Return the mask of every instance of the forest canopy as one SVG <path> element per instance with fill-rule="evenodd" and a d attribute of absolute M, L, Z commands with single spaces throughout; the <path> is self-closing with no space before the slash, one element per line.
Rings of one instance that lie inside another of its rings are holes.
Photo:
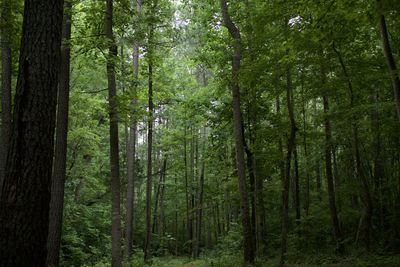
<path fill-rule="evenodd" d="M 227 0 L 0 0 L 1 75 L 0 204 L 0 267 L 23 266 L 152 266 L 156 267 L 309 266 L 400 266 L 400 31 L 400 1 L 394 0 L 247 0 L 243 1 Z"/>

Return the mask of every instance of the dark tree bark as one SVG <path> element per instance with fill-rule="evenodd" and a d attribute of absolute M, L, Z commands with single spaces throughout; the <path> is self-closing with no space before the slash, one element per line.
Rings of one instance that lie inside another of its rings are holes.
<path fill-rule="evenodd" d="M 33 1 L 25 1 L 18 77 L 16 91 L 11 138 L 5 170 L 5 174 L 0 189 L 0 258 L 1 266 L 45 266 L 47 250 L 46 246 L 49 222 L 49 212 L 52 165 L 53 161 L 54 135 L 56 111 L 57 89 L 60 60 L 60 53 L 63 4 L 63 0 L 37 0 Z"/>
<path fill-rule="evenodd" d="M 1 62 L 2 66 L 1 81 L 2 79 L 1 90 L 1 117 L 0 162 L 0 186 L 4 176 L 4 171 L 6 160 L 7 153 L 11 137 L 11 125 L 12 119 L 11 104 L 12 100 L 11 91 L 11 83 L 12 77 L 11 73 L 12 65 L 12 55 L 10 45 L 10 33 L 8 28 L 7 30 L 7 24 L 11 23 L 10 15 L 11 13 L 11 8 L 6 0 L 1 6 L 2 10 L 0 15 L 1 17 L 1 24 L 2 28 L 0 33 L 1 51 L 2 58 Z"/>
<path fill-rule="evenodd" d="M 396 106 L 397 114 L 399 122 L 400 122 L 400 82 L 399 75 L 394 57 L 392 52 L 388 35 L 387 27 L 385 17 L 382 13 L 379 19 L 379 26 L 381 38 L 383 46 L 383 50 L 387 63 L 391 78 L 394 95 Z M 377 0 L 378 4 L 381 0 Z"/>
<path fill-rule="evenodd" d="M 112 266 L 117 267 L 122 266 L 121 235 L 120 195 L 120 181 L 119 158 L 118 120 L 116 84 L 115 73 L 115 59 L 117 56 L 117 45 L 116 47 L 113 31 L 113 0 L 106 0 L 106 8 L 105 25 L 106 35 L 109 41 L 109 54 L 107 60 L 107 76 L 108 80 L 109 102 L 110 130 L 110 166 L 111 180 L 112 202 Z"/>
<path fill-rule="evenodd" d="M 293 91 L 292 84 L 291 71 L 289 66 L 287 66 L 286 71 L 286 75 L 287 81 L 286 88 L 287 104 L 290 122 L 290 134 L 288 139 L 287 148 L 286 160 L 285 167 L 285 175 L 283 183 L 282 194 L 282 221 L 281 244 L 281 252 L 280 265 L 284 265 L 287 248 L 287 239 L 289 224 L 289 202 L 290 180 L 290 176 L 292 155 L 295 148 L 295 141 L 297 128 L 294 115 L 293 96 L 292 98 Z"/>
<path fill-rule="evenodd" d="M 234 131 L 236 146 L 236 156 L 238 175 L 238 181 L 243 229 L 244 247 L 244 261 L 248 264 L 254 264 L 254 253 L 253 240 L 249 210 L 248 193 L 246 183 L 245 164 L 243 136 L 243 121 L 241 111 L 239 76 L 241 57 L 241 38 L 239 30 L 232 21 L 228 11 L 227 0 L 220 0 L 220 2 L 223 18 L 224 25 L 228 30 L 233 40 L 234 50 L 234 54 L 232 60 L 232 85 L 233 107 L 233 113 Z"/>
<path fill-rule="evenodd" d="M 66 174 L 67 146 L 68 121 L 69 103 L 70 77 L 70 49 L 72 9 L 72 4 L 71 0 L 65 0 L 62 35 L 61 56 L 61 60 L 57 102 L 56 137 L 55 145 L 53 171 L 52 176 L 51 199 L 50 206 L 49 229 L 47 244 L 48 253 L 47 258 L 47 266 L 59 266 L 61 238 L 63 217 L 64 197 L 64 193 Z"/>
<path fill-rule="evenodd" d="M 145 262 L 149 261 L 151 257 L 151 235 L 152 231 L 151 220 L 151 209 L 152 187 L 152 162 L 153 128 L 153 111 L 154 107 L 153 100 L 153 68 L 152 55 L 151 52 L 149 56 L 148 75 L 148 117 L 147 150 L 147 172 L 146 195 L 146 231 L 144 253 L 144 258 Z M 149 42 L 152 42 L 153 28 L 151 28 L 150 33 Z M 149 44 L 150 46 L 153 44 Z"/>
<path fill-rule="evenodd" d="M 166 169 L 167 159 L 167 157 L 162 161 L 163 163 L 160 170 L 160 176 L 159 180 L 155 194 L 154 208 L 153 217 L 152 233 L 155 234 L 160 222 L 156 220 L 160 217 L 159 214 L 158 207 L 161 206 L 161 202 L 162 192 L 163 188 Z M 158 237 L 161 238 L 161 236 Z"/>
<path fill-rule="evenodd" d="M 134 91 L 134 98 L 132 101 L 132 107 L 133 117 L 131 120 L 131 125 L 129 128 L 129 133 L 127 154 L 127 177 L 128 181 L 127 190 L 127 201 L 126 236 L 125 235 L 126 243 L 126 253 L 128 258 L 131 258 L 133 250 L 133 242 L 134 216 L 134 201 L 135 191 L 136 169 L 136 151 L 137 129 L 136 109 L 137 97 L 137 86 L 139 70 L 139 49 L 140 45 L 138 40 L 136 38 L 133 45 L 133 55 L 132 53 L 133 61 L 133 72 L 135 80 Z M 141 0 L 132 0 L 136 6 L 137 16 L 140 18 L 142 6 Z"/>
<path fill-rule="evenodd" d="M 309 165 L 308 163 L 309 159 L 307 141 L 307 126 L 306 119 L 307 121 L 306 112 L 306 105 L 304 95 L 304 81 L 302 76 L 301 86 L 302 90 L 302 105 L 303 125 L 303 146 L 305 161 L 305 174 L 306 182 L 304 207 L 306 216 L 310 215 L 309 214 L 310 200 L 310 184 Z"/>

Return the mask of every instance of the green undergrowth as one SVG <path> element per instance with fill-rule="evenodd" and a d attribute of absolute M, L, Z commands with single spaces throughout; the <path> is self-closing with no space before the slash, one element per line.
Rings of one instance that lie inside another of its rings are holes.
<path fill-rule="evenodd" d="M 381 255 L 361 253 L 354 253 L 347 255 L 313 254 L 305 254 L 299 255 L 289 254 L 285 266 L 290 267 L 350 267 L 400 267 L 400 255 Z M 182 257 L 164 256 L 166 257 L 154 257 L 149 264 L 144 264 L 143 259 L 143 254 L 139 252 L 129 261 L 125 261 L 123 267 L 242 267 L 242 252 L 213 251 L 202 254 L 198 260 Z M 258 258 L 255 267 L 273 267 L 278 266 L 279 259 L 276 255 L 269 258 Z M 90 267 L 109 267 L 109 263 L 103 262 Z"/>

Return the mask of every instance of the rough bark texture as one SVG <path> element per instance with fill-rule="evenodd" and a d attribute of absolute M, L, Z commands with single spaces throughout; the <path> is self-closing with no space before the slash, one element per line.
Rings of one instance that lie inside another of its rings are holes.
<path fill-rule="evenodd" d="M 220 2 L 224 24 L 233 39 L 234 49 L 234 53 L 232 61 L 232 85 L 233 107 L 233 111 L 234 133 L 236 145 L 236 159 L 238 175 L 238 184 L 239 188 L 241 212 L 243 228 L 244 246 L 244 261 L 248 264 L 254 264 L 254 253 L 253 240 L 249 210 L 248 192 L 247 192 L 245 168 L 245 162 L 243 136 L 243 121 L 241 111 L 240 95 L 239 76 L 241 57 L 241 37 L 238 29 L 231 19 L 228 11 L 227 0 L 220 0 Z"/>
<path fill-rule="evenodd" d="M 2 59 L 1 62 L 2 66 L 1 81 L 1 119 L 0 152 L 0 186 L 4 176 L 4 171 L 6 158 L 11 136 L 11 124 L 12 120 L 11 103 L 12 99 L 11 94 L 11 83 L 12 55 L 10 45 L 10 34 L 7 28 L 10 21 L 10 17 L 11 11 L 9 7 L 7 1 L 1 5 L 1 22 L 0 26 L 1 30 L 0 34 L 1 50 Z"/>
<path fill-rule="evenodd" d="M 139 70 L 139 49 L 140 45 L 138 41 L 139 40 L 135 40 L 133 46 L 133 72 L 136 83 L 134 87 L 134 95 L 135 99 L 132 100 L 133 116 L 129 129 L 129 133 L 127 154 L 127 178 L 128 182 L 127 189 L 127 204 L 126 233 L 125 240 L 126 238 L 126 253 L 128 258 L 132 257 L 133 247 L 133 240 L 134 218 L 134 199 L 135 193 L 136 167 L 136 151 L 137 129 L 137 123 L 135 111 L 136 107 L 137 99 L 137 90 L 136 86 L 138 78 Z M 140 17 L 142 5 L 141 0 L 132 0 L 136 4 L 137 16 Z"/>
<path fill-rule="evenodd" d="M 106 8 L 105 25 L 106 33 L 109 43 L 109 54 L 107 60 L 107 76 L 108 80 L 109 102 L 110 130 L 110 165 L 111 181 L 112 203 L 112 267 L 118 267 L 122 266 L 121 235 L 120 197 L 120 184 L 119 161 L 118 117 L 117 110 L 116 90 L 115 69 L 115 59 L 117 55 L 117 47 L 115 43 L 113 32 L 113 0 L 106 0 Z"/>
<path fill-rule="evenodd" d="M 380 16 L 380 31 L 383 47 L 384 54 L 386 59 L 389 70 L 392 83 L 392 85 L 394 92 L 394 98 L 395 98 L 397 114 L 399 122 L 400 122 L 400 82 L 399 75 L 394 58 L 392 52 L 389 40 L 386 22 L 385 17 L 382 13 Z M 379 2 L 381 1 L 376 1 Z"/>
<path fill-rule="evenodd" d="M 62 23 L 63 0 L 25 0 L 19 70 L 16 92 L 11 139 L 6 164 L 4 180 L 0 186 L 1 197 L 0 206 L 0 260 L 1 266 L 45 266 L 46 262 L 50 195 L 55 123 L 58 76 L 60 61 L 61 29 Z"/>
<path fill-rule="evenodd" d="M 60 75 L 58 88 L 57 107 L 56 132 L 55 151 L 52 178 L 51 196 L 49 222 L 49 231 L 47 243 L 48 254 L 47 257 L 47 266 L 58 266 L 59 263 L 62 227 L 64 200 L 64 193 L 66 173 L 67 145 L 68 119 L 69 104 L 70 60 L 70 52 L 71 24 L 71 14 L 72 4 L 70 0 L 65 1 L 62 35 L 61 58 Z"/>

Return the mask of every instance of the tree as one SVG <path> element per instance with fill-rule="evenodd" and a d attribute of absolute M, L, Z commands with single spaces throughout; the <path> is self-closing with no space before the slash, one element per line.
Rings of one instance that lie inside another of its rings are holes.
<path fill-rule="evenodd" d="M 294 115 L 293 92 L 292 83 L 292 76 L 290 66 L 286 66 L 286 90 L 287 106 L 289 115 L 290 123 L 290 134 L 288 138 L 286 158 L 285 165 L 285 174 L 283 183 L 282 196 L 282 222 L 281 245 L 281 255 L 280 264 L 283 265 L 284 263 L 285 255 L 287 251 L 287 238 L 289 223 L 289 201 L 291 165 L 292 157 L 293 153 L 295 153 L 296 145 L 295 143 L 297 128 Z M 297 189 L 294 197 L 296 200 L 296 212 L 297 210 L 298 198 L 298 194 Z M 296 189 L 299 187 L 296 184 Z"/>
<path fill-rule="evenodd" d="M 400 80 L 395 61 L 390 44 L 387 28 L 385 16 L 384 14 L 379 14 L 379 27 L 383 49 L 384 54 L 386 59 L 391 78 L 395 101 L 398 119 L 400 122 Z M 378 4 L 380 3 L 380 0 L 377 0 Z"/>
<path fill-rule="evenodd" d="M 327 92 L 328 88 L 326 81 L 326 76 L 325 63 L 322 58 L 320 74 L 321 76 L 321 84 L 324 88 L 323 97 L 324 121 L 325 141 L 325 165 L 327 184 L 328 190 L 329 202 L 330 214 L 332 223 L 333 231 L 333 238 L 336 243 L 339 250 L 341 250 L 341 246 L 340 239 L 342 238 L 339 220 L 337 212 L 334 180 L 332 170 L 332 135 L 331 122 L 329 116 L 330 109 L 329 104 L 329 97 Z M 321 53 L 323 58 L 323 50 Z"/>
<path fill-rule="evenodd" d="M 0 157 L 0 185 L 2 182 L 4 174 L 5 164 L 6 158 L 11 136 L 11 124 L 12 120 L 11 103 L 11 86 L 12 56 L 10 44 L 10 28 L 11 18 L 10 20 L 11 6 L 9 1 L 3 1 L 1 6 L 2 10 L 0 16 L 0 23 L 1 29 L 0 36 L 2 61 L 1 62 L 2 66 L 1 81 L 1 108 L 2 112 L 1 121 L 1 128 Z"/>
<path fill-rule="evenodd" d="M 71 32 L 72 4 L 71 0 L 65 0 L 62 34 L 61 60 L 58 89 L 56 124 L 56 133 L 53 168 L 52 175 L 51 198 L 50 205 L 49 230 L 47 245 L 48 254 L 47 257 L 47 266 L 59 266 L 62 226 L 66 172 L 67 148 L 68 118 L 69 109 L 70 71 L 70 64 L 71 50 L 70 46 Z"/>
<path fill-rule="evenodd" d="M 132 107 L 134 114 L 131 123 L 133 124 L 129 128 L 129 139 L 127 143 L 128 148 L 127 151 L 127 174 L 128 178 L 127 193 L 127 211 L 126 234 L 126 245 L 127 255 L 129 259 L 132 255 L 133 245 L 133 240 L 132 240 L 134 220 L 134 204 L 136 169 L 136 151 L 137 129 L 137 120 L 136 116 L 137 106 L 137 88 L 139 69 L 139 51 L 140 45 L 137 37 L 136 37 L 133 44 L 133 51 L 132 55 L 133 59 L 133 72 L 135 81 L 134 90 L 134 95 L 135 99 L 132 99 Z M 141 0 L 134 0 L 136 7 L 137 15 L 140 19 L 142 5 Z"/>
<path fill-rule="evenodd" d="M 107 59 L 108 96 L 109 104 L 110 130 L 110 166 L 111 180 L 112 202 L 112 266 L 117 267 L 122 266 L 121 239 L 121 229 L 120 206 L 120 184 L 119 161 L 119 148 L 118 125 L 118 113 L 117 109 L 115 69 L 115 60 L 117 56 L 117 45 L 116 47 L 113 31 L 113 0 L 106 0 L 105 29 L 109 47 L 109 53 Z"/>
<path fill-rule="evenodd" d="M 63 1 L 37 0 L 35 1 L 25 1 L 19 69 L 16 91 L 11 138 L 6 164 L 4 180 L 0 186 L 1 197 L 0 206 L 0 259 L 2 266 L 45 266 L 46 260 L 46 243 L 48 234 L 51 175 L 53 156 L 53 139 L 55 124 L 58 77 L 60 54 Z"/>
<path fill-rule="evenodd" d="M 149 35 L 149 46 L 150 54 L 149 52 L 148 73 L 148 111 L 147 134 L 147 171 L 146 194 L 146 231 L 144 251 L 144 258 L 145 262 L 149 261 L 151 257 L 151 235 L 152 231 L 151 220 L 152 220 L 151 213 L 152 186 L 152 162 L 153 130 L 153 114 L 154 110 L 153 97 L 153 51 L 153 40 L 154 28 L 151 24 Z"/>
<path fill-rule="evenodd" d="M 234 52 L 232 60 L 232 92 L 233 116 L 236 150 L 236 160 L 238 176 L 238 181 L 240 197 L 240 201 L 243 230 L 244 246 L 244 261 L 249 264 L 254 264 L 254 254 L 253 241 L 249 211 L 248 196 L 247 192 L 245 166 L 244 151 L 243 122 L 241 111 L 240 95 L 239 76 L 241 53 L 241 38 L 239 30 L 232 21 L 228 11 L 227 0 L 220 0 L 220 2 L 224 25 L 228 30 L 233 40 Z"/>

